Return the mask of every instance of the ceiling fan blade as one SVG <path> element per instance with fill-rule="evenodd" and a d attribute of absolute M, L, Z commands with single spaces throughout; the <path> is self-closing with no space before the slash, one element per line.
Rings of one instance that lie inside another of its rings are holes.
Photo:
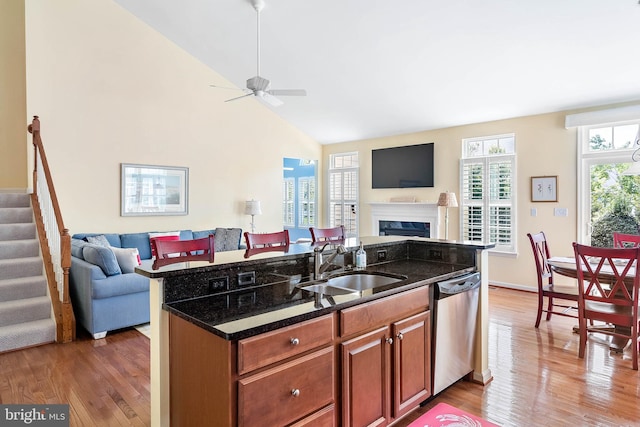
<path fill-rule="evenodd" d="M 258 94 L 257 95 L 257 96 L 269 104 L 273 106 L 278 106 L 283 105 L 283 102 L 268 92 L 262 92 Z"/>
<path fill-rule="evenodd" d="M 285 96 L 306 96 L 307 94 L 306 90 L 302 89 L 273 89 L 275 90 L 271 90 L 265 91 L 268 93 L 272 95 Z"/>
<path fill-rule="evenodd" d="M 223 89 L 234 90 L 240 90 L 245 91 L 245 89 L 243 89 L 235 87 L 231 87 L 221 86 L 211 84 L 208 86 L 215 88 Z"/>
<path fill-rule="evenodd" d="M 237 97 L 226 100 L 225 102 L 228 102 L 243 98 L 254 95 L 253 91 L 244 95 Z"/>

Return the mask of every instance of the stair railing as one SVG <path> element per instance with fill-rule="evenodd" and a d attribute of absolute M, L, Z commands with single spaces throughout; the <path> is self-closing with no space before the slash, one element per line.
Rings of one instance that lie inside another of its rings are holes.
<path fill-rule="evenodd" d="M 71 265 L 71 238 L 68 230 L 64 225 L 51 174 L 40 134 L 40 122 L 38 116 L 34 116 L 32 123 L 28 126 L 28 130 L 32 135 L 34 150 L 33 191 L 31 196 L 41 249 L 56 323 L 56 342 L 69 342 L 75 340 L 75 319 L 69 294 L 69 272 Z"/>

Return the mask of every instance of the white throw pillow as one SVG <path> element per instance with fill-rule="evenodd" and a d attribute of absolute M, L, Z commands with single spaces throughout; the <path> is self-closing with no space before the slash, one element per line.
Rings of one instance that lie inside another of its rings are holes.
<path fill-rule="evenodd" d="M 137 248 L 124 248 L 110 247 L 114 254 L 122 272 L 123 273 L 135 273 L 135 267 L 139 265 L 139 253 Z"/>

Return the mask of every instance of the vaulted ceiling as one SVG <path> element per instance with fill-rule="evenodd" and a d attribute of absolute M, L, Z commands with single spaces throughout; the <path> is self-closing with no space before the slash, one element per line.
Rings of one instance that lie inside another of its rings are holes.
<path fill-rule="evenodd" d="M 271 81 L 271 89 L 307 89 L 306 97 L 280 97 L 284 105 L 269 108 L 322 144 L 385 136 L 534 114 L 640 100 L 640 4 L 635 0 L 391 0 L 267 0 L 261 15 L 261 75 Z M 209 82 L 245 88 L 247 79 L 256 75 L 256 12 L 249 0 L 114 0 L 229 81 Z M 224 91 L 224 99 L 242 95 L 241 91 L 203 86 L 202 91 Z M 254 96 L 232 102 L 260 102 Z"/>

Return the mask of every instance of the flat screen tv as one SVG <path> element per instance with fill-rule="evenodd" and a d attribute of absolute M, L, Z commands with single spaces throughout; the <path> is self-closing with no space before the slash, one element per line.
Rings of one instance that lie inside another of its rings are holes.
<path fill-rule="evenodd" d="M 434 143 L 423 144 L 372 150 L 372 189 L 396 188 L 434 187 Z"/>

